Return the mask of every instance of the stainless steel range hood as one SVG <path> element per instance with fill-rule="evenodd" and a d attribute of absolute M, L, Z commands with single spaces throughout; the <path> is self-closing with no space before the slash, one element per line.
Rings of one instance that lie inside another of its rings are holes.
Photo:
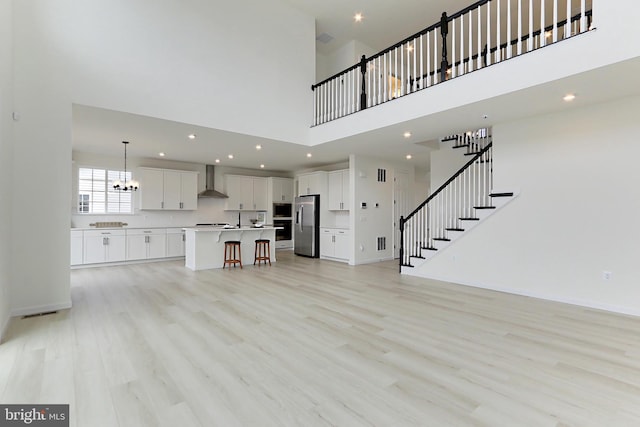
<path fill-rule="evenodd" d="M 214 165 L 206 165 L 206 189 L 202 192 L 198 194 L 198 198 L 228 198 L 228 196 L 214 189 L 215 177 L 215 173 Z"/>

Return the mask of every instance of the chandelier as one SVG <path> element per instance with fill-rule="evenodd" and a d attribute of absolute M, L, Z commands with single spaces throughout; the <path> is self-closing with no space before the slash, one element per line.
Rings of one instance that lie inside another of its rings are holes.
<path fill-rule="evenodd" d="M 116 190 L 129 191 L 133 191 L 137 190 L 139 186 L 138 182 L 132 179 L 124 183 L 120 179 L 116 179 L 113 183 L 113 188 Z M 127 159 L 127 145 L 130 143 L 127 141 L 121 141 L 124 145 L 124 175 L 126 180 L 127 169 L 126 165 Z"/>

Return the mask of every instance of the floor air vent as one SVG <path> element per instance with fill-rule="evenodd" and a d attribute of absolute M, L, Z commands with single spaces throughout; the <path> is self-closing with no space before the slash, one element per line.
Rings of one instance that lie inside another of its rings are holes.
<path fill-rule="evenodd" d="M 58 312 L 56 311 L 49 311 L 51 312 L 47 312 L 32 314 L 23 316 L 22 319 L 32 318 L 35 317 L 39 317 L 48 315 L 55 314 Z"/>

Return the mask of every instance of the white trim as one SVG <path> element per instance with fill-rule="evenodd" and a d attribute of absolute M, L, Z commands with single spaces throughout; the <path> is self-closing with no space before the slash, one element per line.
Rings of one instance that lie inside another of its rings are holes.
<path fill-rule="evenodd" d="M 65 303 L 51 304 L 46 305 L 29 307 L 12 310 L 11 315 L 13 317 L 18 316 L 22 316 L 35 314 L 44 313 L 66 309 L 70 309 L 72 307 L 72 303 L 73 302 L 69 301 Z"/>
<path fill-rule="evenodd" d="M 524 291 L 522 290 L 489 285 L 473 282 L 466 282 L 457 281 L 447 277 L 430 275 L 429 276 L 419 275 L 421 276 L 405 273 L 411 269 L 403 269 L 403 274 L 416 277 L 421 277 L 426 279 L 435 280 L 452 284 L 472 287 L 527 297 L 566 304 L 588 308 L 602 310 L 614 313 L 640 317 L 640 309 L 633 307 L 626 307 L 614 305 L 597 303 L 595 302 L 571 298 L 559 297 L 542 293 Z"/>

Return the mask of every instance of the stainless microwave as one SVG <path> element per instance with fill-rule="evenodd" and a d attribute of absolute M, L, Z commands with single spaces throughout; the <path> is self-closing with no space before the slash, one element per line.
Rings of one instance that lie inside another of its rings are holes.
<path fill-rule="evenodd" d="M 292 216 L 292 204 L 290 203 L 274 203 L 273 206 L 273 217 L 276 218 L 291 218 Z"/>

